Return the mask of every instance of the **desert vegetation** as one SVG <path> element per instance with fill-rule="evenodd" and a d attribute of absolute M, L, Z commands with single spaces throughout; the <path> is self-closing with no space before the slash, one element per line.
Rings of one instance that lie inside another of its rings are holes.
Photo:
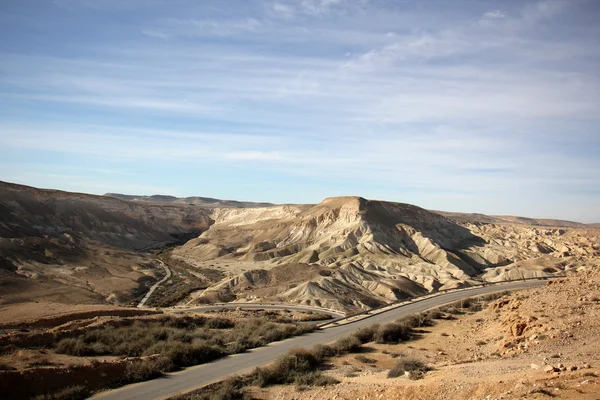
<path fill-rule="evenodd" d="M 176 400 L 239 400 L 250 399 L 249 388 L 253 386 L 263 388 L 272 385 L 289 384 L 299 386 L 326 386 L 338 383 L 336 379 L 323 373 L 324 368 L 332 358 L 363 351 L 366 343 L 387 344 L 400 344 L 417 339 L 421 334 L 421 328 L 433 326 L 436 320 L 456 318 L 447 311 L 464 314 L 474 312 L 482 309 L 484 305 L 507 294 L 507 292 L 494 294 L 468 299 L 425 312 L 408 316 L 386 324 L 374 324 L 359 330 L 330 344 L 318 345 L 309 350 L 303 349 L 294 349 L 270 365 L 257 368 L 248 375 L 231 378 L 223 382 L 205 387 L 189 394 L 177 397 Z M 389 355 L 398 359 L 388 373 L 388 378 L 406 377 L 413 380 L 422 379 L 431 367 L 418 359 L 395 353 Z M 373 363 L 375 360 L 358 353 L 353 359 L 364 364 Z"/>
<path fill-rule="evenodd" d="M 390 378 L 394 378 L 402 376 L 406 376 L 410 379 L 416 380 L 422 378 L 425 372 L 431 369 L 426 366 L 423 362 L 417 359 L 413 358 L 403 358 L 398 361 L 389 371 L 387 377 Z"/>
<path fill-rule="evenodd" d="M 427 313 L 403 318 L 391 323 L 382 325 L 376 324 L 359 330 L 330 344 L 318 345 L 309 350 L 303 349 L 294 349 L 268 366 L 256 368 L 251 374 L 241 377 L 235 377 L 223 382 L 177 398 L 179 400 L 240 400 L 250 398 L 247 392 L 249 386 L 265 387 L 280 384 L 293 384 L 299 386 L 325 386 L 339 383 L 336 379 L 326 375 L 321 371 L 329 359 L 361 351 L 364 344 L 371 342 L 390 343 L 398 343 L 411 340 L 417 336 L 416 328 L 433 324 L 432 315 L 442 317 L 440 313 L 431 314 Z M 404 365 L 405 370 L 411 371 L 415 376 L 428 370 L 424 365 L 413 368 L 411 363 L 408 359 Z M 361 362 L 368 363 L 374 361 L 362 355 L 357 355 L 356 359 Z"/>
<path fill-rule="evenodd" d="M 91 386 L 84 380 L 74 378 L 69 387 L 31 388 L 30 392 L 40 395 L 40 399 L 84 398 L 97 390 L 155 378 L 167 372 L 211 361 L 224 356 L 238 353 L 276 341 L 313 331 L 315 327 L 311 324 L 275 323 L 264 317 L 234 320 L 216 316 L 170 316 L 116 319 L 102 325 L 86 329 L 78 329 L 33 335 L 18 335 L 3 343 L 2 353 L 13 353 L 22 349 L 36 349 L 47 354 L 68 355 L 79 359 L 86 357 L 88 364 L 73 364 L 65 367 L 58 364 L 49 364 L 57 374 L 71 374 L 75 377 L 84 376 L 113 366 L 118 373 L 108 374 L 102 382 Z"/>
<path fill-rule="evenodd" d="M 108 326 L 92 330 L 58 341 L 53 347 L 56 352 L 76 356 L 98 356 L 107 355 L 129 357 L 137 357 L 159 355 L 167 359 L 167 371 L 212 361 L 225 355 L 239 353 L 251 348 L 262 346 L 268 343 L 315 330 L 312 326 L 307 325 L 281 324 L 270 322 L 262 318 L 257 318 L 236 322 L 220 317 L 190 316 L 181 317 L 165 316 L 158 319 L 134 320 L 124 326 Z"/>

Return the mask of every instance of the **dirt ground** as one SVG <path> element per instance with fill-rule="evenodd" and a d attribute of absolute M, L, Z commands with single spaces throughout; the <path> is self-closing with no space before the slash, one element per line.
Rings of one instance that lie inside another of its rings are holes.
<path fill-rule="evenodd" d="M 0 329 L 25 328 L 28 326 L 33 327 L 47 327 L 56 326 L 69 321 L 77 319 L 92 318 L 98 316 L 121 316 L 144 315 L 153 312 L 152 310 L 143 310 L 132 308 L 109 306 L 111 305 L 88 305 L 84 304 L 76 305 L 71 305 L 60 303 L 39 301 L 41 302 L 30 302 L 0 306 Z"/>
<path fill-rule="evenodd" d="M 256 398 L 289 400 L 330 399 L 521 399 L 563 398 L 568 399 L 600 399 L 600 270 L 583 270 L 565 279 L 557 280 L 544 287 L 516 292 L 493 302 L 483 311 L 463 314 L 452 320 L 438 320 L 434 327 L 424 328 L 418 340 L 396 345 L 379 345 L 369 342 L 361 354 L 352 354 L 333 359 L 326 374 L 340 381 L 337 385 L 321 388 L 280 386 L 264 389 L 253 388 L 252 393 Z M 418 358 L 433 369 L 420 380 L 411 380 L 406 377 L 387 379 L 387 372 L 402 357 Z"/>

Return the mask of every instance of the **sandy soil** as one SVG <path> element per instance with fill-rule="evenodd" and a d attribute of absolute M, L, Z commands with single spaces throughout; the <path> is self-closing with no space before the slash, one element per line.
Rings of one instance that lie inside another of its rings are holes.
<path fill-rule="evenodd" d="M 0 329 L 9 329 L 17 327 L 49 327 L 56 326 L 77 319 L 93 318 L 97 316 L 108 316 L 143 315 L 148 314 L 152 310 L 139 310 L 134 308 L 118 307 L 107 305 L 70 305 L 61 303 L 49 302 L 28 302 L 4 306 L 0 306 Z"/>
<path fill-rule="evenodd" d="M 196 260 L 192 257 L 178 256 L 173 256 L 173 258 L 179 259 L 199 269 L 215 269 L 223 273 L 227 276 L 234 276 L 245 272 L 259 269 L 262 270 L 269 270 L 276 266 L 275 264 L 264 262 L 228 260 L 218 260 L 218 259 L 207 261 Z"/>
<path fill-rule="evenodd" d="M 280 386 L 262 390 L 254 388 L 253 393 L 257 398 L 270 399 L 444 399 L 539 399 L 553 397 L 569 399 L 600 399 L 600 271 L 581 271 L 564 280 L 541 288 L 518 292 L 496 301 L 483 311 L 460 316 L 456 320 L 440 321 L 433 327 L 424 329 L 421 339 L 398 345 L 385 345 L 367 344 L 363 356 L 371 360 L 367 363 L 357 360 L 354 354 L 334 359 L 327 374 L 341 381 L 339 385 L 323 388 L 298 388 Z M 387 379 L 387 372 L 400 357 L 413 357 L 421 360 L 434 369 L 421 380 L 410 380 L 405 377 Z"/>

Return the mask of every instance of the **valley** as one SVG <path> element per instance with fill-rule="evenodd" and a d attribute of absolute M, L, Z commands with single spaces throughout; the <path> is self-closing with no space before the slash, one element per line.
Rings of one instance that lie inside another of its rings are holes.
<path fill-rule="evenodd" d="M 591 225 L 568 221 L 430 211 L 414 205 L 349 197 L 330 197 L 315 205 L 278 205 L 197 197 L 179 199 L 169 196 L 89 195 L 0 183 L 0 337 L 2 344 L 0 383 L 19 382 L 31 374 L 61 375 L 91 376 L 100 369 L 111 379 L 76 389 L 80 397 L 101 390 L 156 377 L 168 372 L 225 357 L 215 370 L 212 364 L 202 367 L 215 380 L 243 370 L 232 366 L 229 356 L 285 338 L 313 331 L 324 320 L 350 315 L 444 291 L 448 299 L 464 299 L 475 293 L 493 293 L 507 280 L 514 290 L 541 285 L 545 282 L 527 279 L 575 276 L 600 266 L 600 230 Z M 348 324 L 326 324 L 326 329 L 238 356 L 249 368 L 271 360 L 292 347 L 313 345 L 325 339 L 333 340 L 370 324 L 443 304 L 432 298 L 379 313 L 367 313 L 365 321 L 353 316 Z M 153 393 L 169 394 L 205 383 L 187 370 L 176 373 L 178 386 L 166 386 L 159 380 L 145 386 Z M 124 334 L 139 347 L 109 344 Z M 58 385 L 42 384 L 43 390 L 57 390 Z M 120 391 L 105 394 L 119 399 Z M 151 338 L 143 336 L 143 331 L 153 332 Z"/>

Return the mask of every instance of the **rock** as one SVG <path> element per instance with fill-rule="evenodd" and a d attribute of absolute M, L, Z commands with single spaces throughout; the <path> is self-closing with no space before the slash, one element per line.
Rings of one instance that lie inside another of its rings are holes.
<path fill-rule="evenodd" d="M 549 365 L 544 368 L 544 372 L 549 373 L 555 372 L 555 368 L 552 366 Z"/>
<path fill-rule="evenodd" d="M 584 369 L 590 369 L 591 367 L 592 366 L 588 363 L 585 363 L 583 366 Z"/>
<path fill-rule="evenodd" d="M 516 337 L 521 336 L 527 327 L 527 323 L 523 322 L 519 322 L 514 324 L 511 326 L 511 332 L 514 337 Z"/>
<path fill-rule="evenodd" d="M 531 369 L 536 370 L 540 368 L 541 367 L 537 364 L 533 363 L 530 365 Z"/>
<path fill-rule="evenodd" d="M 575 371 L 577 370 L 577 366 L 570 366 L 566 369 L 569 371 Z"/>

